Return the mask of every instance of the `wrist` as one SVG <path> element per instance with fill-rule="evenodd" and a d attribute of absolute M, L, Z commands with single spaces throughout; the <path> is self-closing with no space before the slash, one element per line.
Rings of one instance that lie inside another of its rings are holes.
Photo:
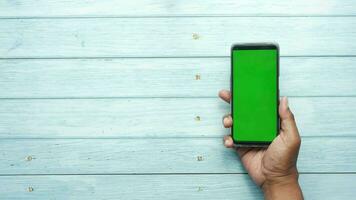
<path fill-rule="evenodd" d="M 267 179 L 263 184 L 261 187 L 264 194 L 265 199 L 269 200 L 288 199 L 297 199 L 295 200 L 303 199 L 301 188 L 300 188 L 298 180 L 298 172 L 287 175 L 279 177 L 275 177 L 272 179 Z"/>

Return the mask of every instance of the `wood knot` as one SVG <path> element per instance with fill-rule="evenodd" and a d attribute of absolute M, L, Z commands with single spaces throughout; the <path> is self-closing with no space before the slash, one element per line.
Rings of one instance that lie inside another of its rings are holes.
<path fill-rule="evenodd" d="M 34 158 L 31 156 L 27 156 L 26 159 L 28 161 L 30 161 Z"/>
<path fill-rule="evenodd" d="M 203 187 L 201 187 L 199 186 L 197 190 L 198 192 L 202 192 L 203 191 Z"/>
<path fill-rule="evenodd" d="M 196 80 L 201 80 L 201 75 L 200 74 L 196 74 L 195 77 Z"/>
<path fill-rule="evenodd" d="M 203 161 L 203 156 L 197 156 L 197 161 Z"/>
<path fill-rule="evenodd" d="M 194 40 L 198 40 L 200 38 L 199 34 L 195 33 L 194 34 L 193 32 L 192 37 Z"/>
<path fill-rule="evenodd" d="M 34 188 L 30 186 L 29 188 L 28 186 L 28 192 L 33 192 L 34 190 Z"/>

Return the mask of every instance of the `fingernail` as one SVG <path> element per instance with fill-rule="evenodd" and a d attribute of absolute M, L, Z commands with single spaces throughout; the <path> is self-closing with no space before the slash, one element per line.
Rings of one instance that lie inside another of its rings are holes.
<path fill-rule="evenodd" d="M 222 118 L 222 123 L 224 124 L 226 118 L 230 116 L 227 114 L 225 114 Z"/>
<path fill-rule="evenodd" d="M 284 95 L 283 100 L 285 105 L 288 110 L 289 107 L 288 98 L 285 96 Z"/>
<path fill-rule="evenodd" d="M 224 145 L 227 146 L 228 145 L 228 141 L 226 140 L 224 140 Z"/>

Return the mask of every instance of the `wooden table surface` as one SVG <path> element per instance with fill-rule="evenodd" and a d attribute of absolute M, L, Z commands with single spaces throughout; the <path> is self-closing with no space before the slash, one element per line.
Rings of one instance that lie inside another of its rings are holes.
<path fill-rule="evenodd" d="M 109 1 L 91 0 L 0 0 L 0 199 L 228 199 L 262 199 L 262 193 L 253 184 L 239 162 L 234 152 L 223 147 L 222 136 L 230 132 L 221 125 L 221 116 L 229 112 L 229 105 L 218 99 L 217 94 L 220 89 L 229 87 L 230 64 L 229 53 L 231 44 L 238 42 L 278 42 L 281 49 L 281 68 L 280 85 L 281 95 L 290 97 L 291 107 L 295 114 L 302 137 L 302 145 L 298 163 L 301 185 L 306 199 L 354 199 L 356 186 L 356 0 L 299 0 L 295 1 L 205 0 L 113 0 Z"/>

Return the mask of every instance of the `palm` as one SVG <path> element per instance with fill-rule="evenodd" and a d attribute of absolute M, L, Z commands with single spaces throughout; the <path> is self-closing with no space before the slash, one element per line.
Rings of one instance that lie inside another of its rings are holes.
<path fill-rule="evenodd" d="M 262 185 L 265 179 L 261 169 L 262 169 L 262 162 L 265 155 L 266 149 L 258 148 L 241 148 L 237 150 L 239 151 L 241 161 L 246 170 L 249 174 L 254 182 L 258 185 Z"/>
<path fill-rule="evenodd" d="M 288 146 L 289 144 L 285 142 L 285 135 L 282 130 L 280 135 L 276 138 L 268 148 L 240 148 L 237 150 L 240 156 L 241 161 L 247 172 L 248 172 L 255 183 L 260 186 L 264 183 L 267 178 L 272 177 L 280 176 L 285 174 L 285 171 L 291 170 L 291 169 L 295 164 L 294 158 L 290 158 L 290 149 Z"/>

